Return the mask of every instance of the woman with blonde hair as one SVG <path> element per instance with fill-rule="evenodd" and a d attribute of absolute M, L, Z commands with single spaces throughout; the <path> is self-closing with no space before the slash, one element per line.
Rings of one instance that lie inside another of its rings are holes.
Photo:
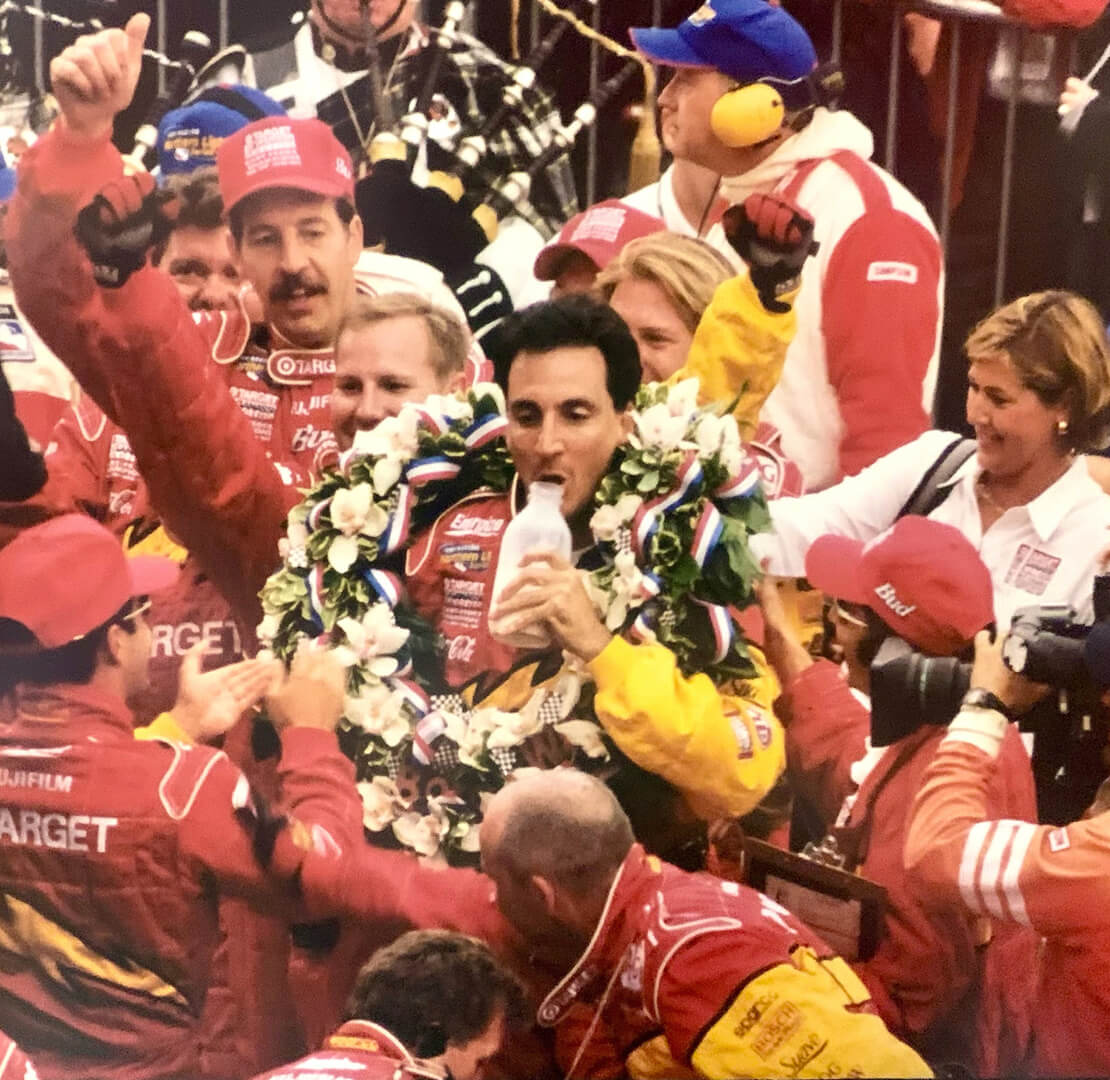
<path fill-rule="evenodd" d="M 1092 582 L 1110 518 L 1110 497 L 1091 477 L 1083 453 L 1103 446 L 1110 426 L 1110 351 L 1102 321 L 1091 303 L 1067 291 L 1048 291 L 1017 299 L 984 319 L 970 334 L 965 348 L 970 363 L 967 417 L 976 437 L 974 449 L 937 488 L 924 512 L 931 518 L 956 526 L 975 546 L 993 577 L 996 622 L 1005 629 L 1017 607 L 1049 603 L 1070 604 L 1086 622 L 1093 617 Z M 955 460 L 962 440 L 948 432 L 930 431 L 828 490 L 772 504 L 774 535 L 753 537 L 752 548 L 774 574 L 802 576 L 807 548 L 818 535 L 833 533 L 868 540 L 881 534 L 902 514 L 928 478 Z"/>
<path fill-rule="evenodd" d="M 704 241 L 668 232 L 659 232 L 632 241 L 603 269 L 596 279 L 595 288 L 628 325 L 639 347 L 644 381 L 663 381 L 683 367 L 697 327 L 718 286 L 736 273 L 725 257 Z"/>

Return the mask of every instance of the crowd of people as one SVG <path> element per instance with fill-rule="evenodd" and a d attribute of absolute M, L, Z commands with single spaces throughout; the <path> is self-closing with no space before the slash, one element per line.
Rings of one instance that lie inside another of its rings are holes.
<path fill-rule="evenodd" d="M 1110 467 L 1110 340 L 1094 305 L 1062 288 L 1013 299 L 982 320 L 966 340 L 968 439 L 930 426 L 943 319 L 943 251 L 928 212 L 872 155 L 871 132 L 837 102 L 843 85 L 796 19 L 768 0 L 709 0 L 676 26 L 631 29 L 636 50 L 669 73 L 657 104 L 669 165 L 656 185 L 578 210 L 550 99 L 473 37 L 428 31 L 410 1 L 314 0 L 292 38 L 236 54 L 161 120 L 155 175 L 124 161 L 111 139 L 141 75 L 148 16 L 78 38 L 50 63 L 58 120 L 22 155 L 3 227 L 11 298 L 0 415 L 0 1075 L 91 1080 L 397 1077 L 1110 1076 L 1110 988 L 1102 982 L 1108 761 Z M 449 183 L 461 138 L 501 109 L 479 176 L 542 164 L 492 243 Z M 421 108 L 425 136 L 409 158 L 379 157 L 386 115 Z M 1064 104 L 1100 116 L 1096 95 L 1070 81 Z M 447 89 L 423 93 L 427 66 Z"/>

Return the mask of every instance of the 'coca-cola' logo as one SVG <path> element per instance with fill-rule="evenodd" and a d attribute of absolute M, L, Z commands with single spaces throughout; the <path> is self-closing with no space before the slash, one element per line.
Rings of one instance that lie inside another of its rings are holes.
<path fill-rule="evenodd" d="M 472 661 L 476 650 L 477 642 L 475 637 L 467 635 L 458 635 L 451 640 L 448 651 L 448 660 L 468 663 Z"/>

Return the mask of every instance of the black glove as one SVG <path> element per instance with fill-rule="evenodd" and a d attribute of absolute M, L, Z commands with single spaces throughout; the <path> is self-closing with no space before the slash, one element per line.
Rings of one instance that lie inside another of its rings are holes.
<path fill-rule="evenodd" d="M 144 172 L 123 177 L 106 185 L 78 215 L 75 227 L 75 235 L 92 262 L 94 278 L 102 287 L 115 288 L 122 286 L 134 272 L 143 266 L 150 250 L 164 242 L 174 226 L 178 209 L 176 197 L 157 188 L 151 175 Z"/>
<path fill-rule="evenodd" d="M 730 207 L 723 215 L 722 224 L 729 243 L 749 266 L 751 279 L 765 308 L 770 312 L 783 313 L 790 308 L 777 298 L 796 287 L 806 258 L 818 250 L 818 244 L 813 240 L 814 220 L 789 201 L 773 194 L 752 194 L 741 204 Z"/>
<path fill-rule="evenodd" d="M 440 189 L 419 187 L 411 181 L 407 164 L 398 160 L 383 160 L 374 165 L 370 174 L 358 182 L 356 189 L 356 206 L 363 223 L 367 247 L 382 242 L 387 253 L 417 259 L 435 267 L 448 277 L 462 274 L 489 241 L 471 214 Z"/>

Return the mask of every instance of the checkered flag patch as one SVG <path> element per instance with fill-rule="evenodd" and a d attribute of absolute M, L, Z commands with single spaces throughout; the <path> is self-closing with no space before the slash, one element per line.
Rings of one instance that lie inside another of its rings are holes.
<path fill-rule="evenodd" d="M 433 767 L 439 771 L 444 772 L 458 766 L 460 761 L 456 745 L 449 738 L 441 737 L 437 742 L 433 759 Z"/>
<path fill-rule="evenodd" d="M 633 552 L 632 537 L 632 531 L 628 528 L 623 526 L 616 529 L 615 544 L 617 553 L 627 552 L 629 553 Z"/>
<path fill-rule="evenodd" d="M 562 718 L 562 711 L 563 695 L 553 691 L 544 698 L 539 708 L 538 715 L 544 726 L 559 722 Z"/>
<path fill-rule="evenodd" d="M 490 755 L 500 771 L 504 776 L 508 776 L 518 765 L 517 756 L 514 750 L 510 748 L 499 748 L 490 749 Z"/>
<path fill-rule="evenodd" d="M 400 750 L 396 749 L 391 749 L 386 760 L 386 767 L 390 780 L 396 782 L 397 778 L 405 764 L 404 756 Z"/>
<path fill-rule="evenodd" d="M 458 715 L 465 715 L 468 711 L 461 695 L 454 693 L 443 694 L 430 696 L 432 710 L 437 710 Z"/>

